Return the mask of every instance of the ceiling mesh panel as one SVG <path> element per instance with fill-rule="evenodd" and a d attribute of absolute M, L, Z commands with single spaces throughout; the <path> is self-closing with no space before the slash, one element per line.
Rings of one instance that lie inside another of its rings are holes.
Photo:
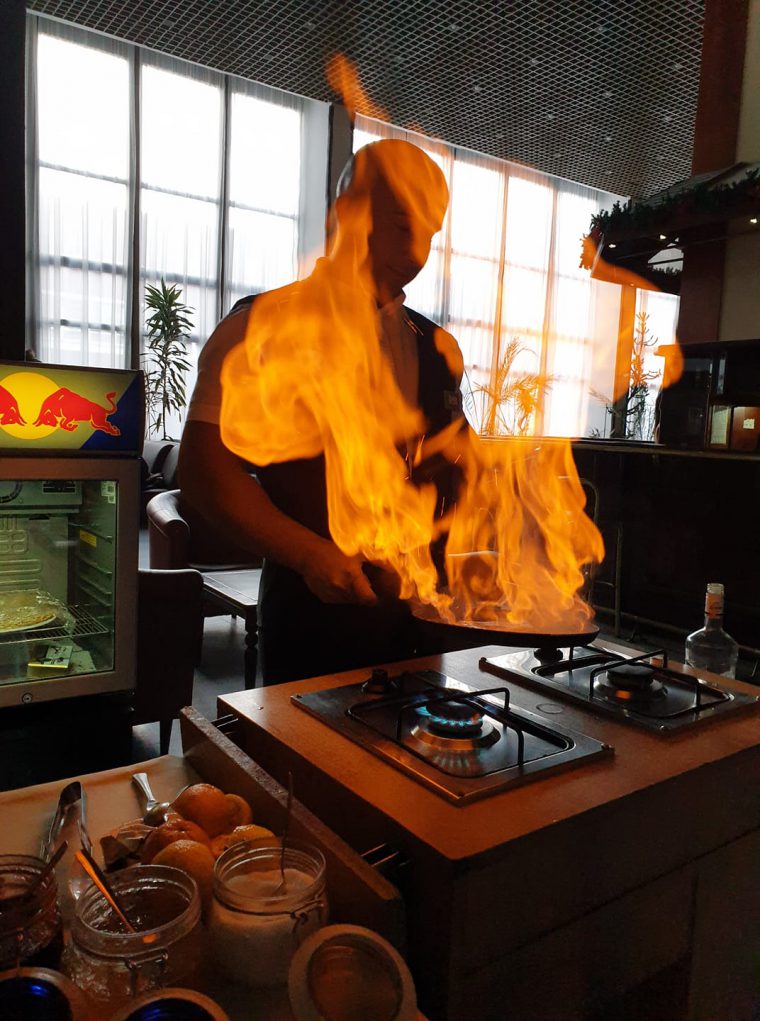
<path fill-rule="evenodd" d="M 622 194 L 647 195 L 689 175 L 698 86 L 704 0 L 309 0 L 28 0 L 28 8 L 214 68 L 322 100 L 335 99 L 323 76 L 326 59 L 340 50 L 357 63 L 365 89 L 388 112 L 391 121 L 494 156 L 524 162 L 550 173 Z"/>

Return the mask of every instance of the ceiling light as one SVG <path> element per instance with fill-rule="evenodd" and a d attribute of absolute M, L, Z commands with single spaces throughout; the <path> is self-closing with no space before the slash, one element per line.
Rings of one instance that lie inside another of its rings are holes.
<path fill-rule="evenodd" d="M 666 241 L 667 239 L 666 235 L 660 233 L 659 238 L 662 241 Z"/>
<path fill-rule="evenodd" d="M 617 247 L 616 244 L 617 243 L 610 243 L 607 247 L 611 249 L 615 249 Z"/>
<path fill-rule="evenodd" d="M 758 219 L 757 217 L 753 217 L 750 219 L 750 223 L 754 225 L 755 225 L 758 223 Z"/>

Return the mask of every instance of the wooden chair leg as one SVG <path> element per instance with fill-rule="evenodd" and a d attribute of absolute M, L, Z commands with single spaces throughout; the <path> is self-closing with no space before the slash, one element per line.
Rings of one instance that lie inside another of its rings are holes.
<path fill-rule="evenodd" d="M 159 731 L 160 739 L 159 743 L 160 747 L 160 755 L 168 755 L 170 742 L 173 720 L 174 719 L 170 717 L 159 720 Z"/>

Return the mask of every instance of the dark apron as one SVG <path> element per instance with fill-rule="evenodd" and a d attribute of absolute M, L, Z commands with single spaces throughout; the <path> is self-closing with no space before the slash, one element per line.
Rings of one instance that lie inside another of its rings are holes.
<path fill-rule="evenodd" d="M 264 564 L 259 595 L 259 660 L 265 685 L 410 658 L 433 650 L 423 647 L 407 605 L 397 600 L 384 600 L 375 606 L 324 603 L 311 592 L 300 575 L 268 558 Z M 327 507 L 324 457 L 256 467 L 257 478 L 276 508 L 324 538 L 330 538 Z M 419 370 L 418 402 L 427 422 L 427 434 L 431 436 L 461 416 L 460 384 L 437 349 L 434 337 L 439 327 L 415 311 L 404 309 L 418 336 Z M 433 481 L 439 490 L 439 509 L 455 498 L 457 480 L 448 463 L 420 468 L 417 481 Z M 253 297 L 239 302 L 234 308 L 252 304 Z"/>

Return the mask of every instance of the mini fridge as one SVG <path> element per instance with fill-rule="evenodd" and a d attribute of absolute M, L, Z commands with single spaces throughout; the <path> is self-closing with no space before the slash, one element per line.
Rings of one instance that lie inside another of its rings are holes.
<path fill-rule="evenodd" d="M 144 393 L 141 372 L 74 368 L 35 363 L 0 363 L 0 706 L 23 705 L 134 689 L 135 677 L 140 464 L 144 427 Z"/>

